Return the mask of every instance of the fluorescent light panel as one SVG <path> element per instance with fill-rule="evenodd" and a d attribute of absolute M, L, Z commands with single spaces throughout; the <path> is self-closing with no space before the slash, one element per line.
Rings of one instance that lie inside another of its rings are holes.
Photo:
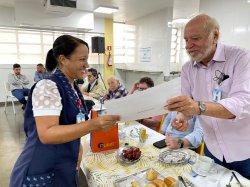
<path fill-rule="evenodd" d="M 118 11 L 118 7 L 109 7 L 102 6 L 98 7 L 98 8 L 94 10 L 94 12 L 107 14 L 111 14 Z"/>

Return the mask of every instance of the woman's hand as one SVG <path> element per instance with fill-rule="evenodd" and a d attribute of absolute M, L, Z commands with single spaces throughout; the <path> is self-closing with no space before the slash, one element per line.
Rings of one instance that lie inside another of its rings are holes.
<path fill-rule="evenodd" d="M 116 123 L 116 122 L 120 120 L 120 116 L 116 115 L 102 115 L 95 119 L 93 119 L 94 124 L 94 128 L 96 128 L 92 130 L 107 130 L 113 127 Z"/>

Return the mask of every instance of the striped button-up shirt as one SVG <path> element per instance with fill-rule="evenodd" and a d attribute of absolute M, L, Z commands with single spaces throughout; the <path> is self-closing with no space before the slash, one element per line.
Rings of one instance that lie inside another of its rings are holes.
<path fill-rule="evenodd" d="M 198 118 L 203 129 L 205 142 L 210 152 L 217 158 L 222 161 L 224 157 L 227 162 L 231 162 L 244 160 L 250 158 L 250 151 L 249 147 L 250 139 L 250 52 L 245 49 L 218 44 L 213 59 L 205 66 L 198 62 L 190 61 L 183 66 L 181 77 L 182 91 L 182 95 L 187 95 L 198 101 L 213 101 L 213 90 L 216 88 L 215 73 L 219 71 L 230 77 L 220 83 L 219 88 L 222 91 L 221 100 L 217 102 L 219 103 L 236 116 L 234 119 L 222 119 L 201 115 Z"/>

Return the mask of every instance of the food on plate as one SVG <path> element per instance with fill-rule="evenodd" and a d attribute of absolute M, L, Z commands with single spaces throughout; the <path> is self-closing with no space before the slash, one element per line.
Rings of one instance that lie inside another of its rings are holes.
<path fill-rule="evenodd" d="M 130 161 L 138 160 L 140 158 L 141 154 L 141 152 L 139 148 L 135 147 L 129 147 L 128 149 L 124 149 L 122 152 L 122 154 L 123 158 L 124 158 Z"/>
<path fill-rule="evenodd" d="M 147 171 L 146 174 L 146 179 L 151 181 L 157 179 L 158 175 L 158 172 L 153 169 L 151 169 Z"/>
<path fill-rule="evenodd" d="M 157 179 L 153 180 L 153 183 L 156 184 L 157 187 L 167 187 L 163 180 L 159 179 Z"/>
<path fill-rule="evenodd" d="M 172 178 L 174 177 L 167 176 L 169 177 L 164 178 L 164 183 L 169 187 L 174 187 L 177 183 L 176 179 Z"/>
<path fill-rule="evenodd" d="M 151 183 L 146 184 L 146 186 L 144 187 L 157 187 L 155 184 L 150 182 Z"/>
<path fill-rule="evenodd" d="M 135 180 L 136 181 L 132 181 L 131 183 L 132 187 L 140 187 L 141 186 L 139 182 Z"/>

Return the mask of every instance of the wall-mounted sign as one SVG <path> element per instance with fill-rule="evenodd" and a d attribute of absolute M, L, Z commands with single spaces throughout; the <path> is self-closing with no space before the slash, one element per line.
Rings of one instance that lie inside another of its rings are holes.
<path fill-rule="evenodd" d="M 140 48 L 140 61 L 141 63 L 148 62 L 146 63 L 151 62 L 151 47 L 147 47 L 145 48 Z"/>

